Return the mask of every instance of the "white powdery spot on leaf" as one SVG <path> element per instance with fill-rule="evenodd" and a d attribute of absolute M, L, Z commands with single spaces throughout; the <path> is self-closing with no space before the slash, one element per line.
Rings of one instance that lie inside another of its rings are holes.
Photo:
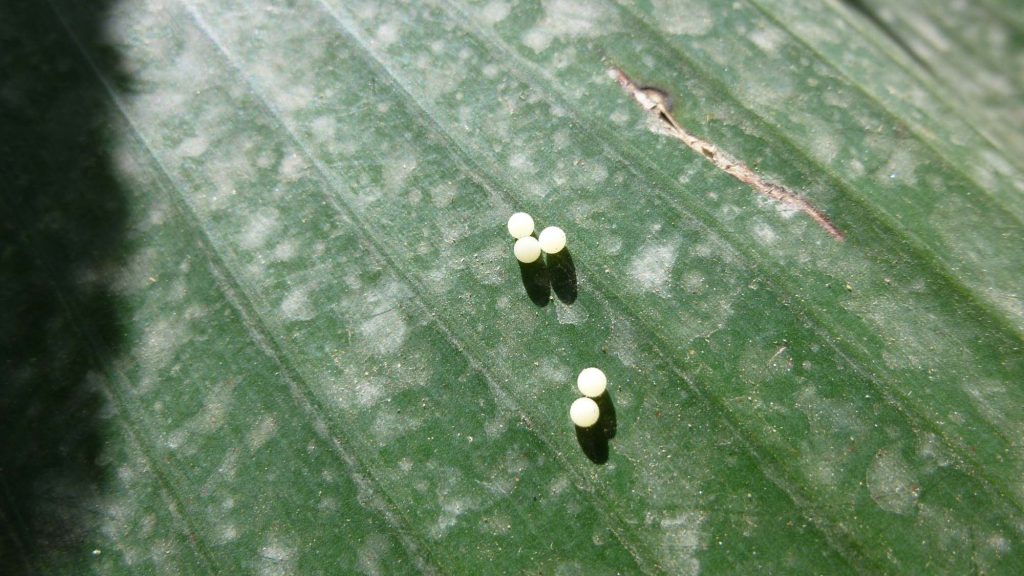
<path fill-rule="evenodd" d="M 429 189 L 429 194 L 432 204 L 438 208 L 447 208 L 455 199 L 459 192 L 459 188 L 454 184 L 449 182 L 445 182 L 437 185 Z"/>
<path fill-rule="evenodd" d="M 261 447 L 273 436 L 277 429 L 278 425 L 276 419 L 271 415 L 263 415 L 260 419 L 256 426 L 250 431 L 248 438 L 248 443 L 251 450 L 256 451 Z"/>
<path fill-rule="evenodd" d="M 445 484 L 438 489 L 437 498 L 441 510 L 436 522 L 429 529 L 430 536 L 434 539 L 441 539 L 459 521 L 459 517 L 480 507 L 481 503 L 478 498 L 470 494 L 465 493 L 465 486 L 459 486 L 461 475 L 455 470 L 449 470 L 449 475 L 444 479 Z"/>
<path fill-rule="evenodd" d="M 557 38 L 594 37 L 604 33 L 616 25 L 617 15 L 605 5 L 575 0 L 547 0 L 543 3 L 545 14 L 536 26 L 524 34 L 522 40 L 525 45 L 536 52 L 541 52 L 548 48 L 552 41 Z"/>
<path fill-rule="evenodd" d="M 504 279 L 503 272 L 506 261 L 508 257 L 508 248 L 503 245 L 495 245 L 479 251 L 469 264 L 471 270 L 479 283 L 485 285 L 499 285 Z"/>
<path fill-rule="evenodd" d="M 292 114 L 309 110 L 317 100 L 317 95 L 312 83 L 305 79 L 299 81 L 288 83 L 275 82 L 274 79 L 280 77 L 280 69 L 270 68 L 261 68 L 257 65 L 254 69 L 254 75 L 261 77 L 273 95 L 282 112 Z"/>
<path fill-rule="evenodd" d="M 406 414 L 400 414 L 392 412 L 382 412 L 377 418 L 374 423 L 372 431 L 377 444 L 383 446 L 390 444 L 393 441 L 403 435 L 414 431 L 423 425 L 423 419 L 413 417 Z"/>
<path fill-rule="evenodd" d="M 538 378 L 538 383 L 549 383 L 553 385 L 558 386 L 570 379 L 570 370 L 566 365 L 553 358 L 545 357 L 540 361 L 536 371 Z"/>
<path fill-rule="evenodd" d="M 298 180 L 308 169 L 308 163 L 298 154 L 292 153 L 285 156 L 281 161 L 279 168 L 279 173 L 282 179 L 289 182 Z"/>
<path fill-rule="evenodd" d="M 177 315 L 172 317 L 162 318 L 145 327 L 145 333 L 135 353 L 143 367 L 149 371 L 157 371 L 167 365 L 174 357 L 179 348 L 190 339 L 188 319 Z"/>
<path fill-rule="evenodd" d="M 404 343 L 407 330 L 406 323 L 400 312 L 396 309 L 391 309 L 373 316 L 360 325 L 360 334 L 381 354 L 387 355 L 397 352 Z"/>
<path fill-rule="evenodd" d="M 661 539 L 659 550 L 662 565 L 669 572 L 674 574 L 695 575 L 700 572 L 700 563 L 696 556 L 700 546 L 700 528 L 704 520 L 704 514 L 697 512 L 686 512 L 676 516 L 662 519 L 660 523 L 661 533 Z"/>
<path fill-rule="evenodd" d="M 400 29 L 398 24 L 394 22 L 387 22 L 380 25 L 375 34 L 374 38 L 380 47 L 386 48 L 397 41 L 400 36 Z"/>
<path fill-rule="evenodd" d="M 175 152 L 179 157 L 194 158 L 200 156 L 206 151 L 209 145 L 208 140 L 202 136 L 195 136 L 186 139 L 179 145 Z"/>
<path fill-rule="evenodd" d="M 379 377 L 370 377 L 356 384 L 355 395 L 356 400 L 361 406 L 368 407 L 377 403 L 384 396 L 386 380 Z"/>
<path fill-rule="evenodd" d="M 629 267 L 629 275 L 634 281 L 636 290 L 650 292 L 662 292 L 668 287 L 672 269 L 676 260 L 679 246 L 679 241 L 662 244 L 646 244 L 632 260 Z"/>
<path fill-rule="evenodd" d="M 484 429 L 486 436 L 491 439 L 500 437 L 508 431 L 510 426 L 508 418 L 508 414 L 504 412 L 500 412 L 486 422 Z"/>
<path fill-rule="evenodd" d="M 501 21 L 509 15 L 510 11 L 510 7 L 508 3 L 502 0 L 492 0 L 478 12 L 482 21 L 489 25 L 493 25 Z"/>
<path fill-rule="evenodd" d="M 555 305 L 557 319 L 560 324 L 564 324 L 579 325 L 584 323 L 590 317 L 584 308 L 577 303 L 571 306 L 556 300 Z"/>
<path fill-rule="evenodd" d="M 514 171 L 532 174 L 537 171 L 527 152 L 520 150 L 511 154 L 509 161 L 509 165 Z"/>
<path fill-rule="evenodd" d="M 239 244 L 243 249 L 250 250 L 256 249 L 262 247 L 268 239 L 279 229 L 280 225 L 278 218 L 279 214 L 277 210 L 272 208 L 267 208 L 253 215 L 241 233 L 239 240 Z"/>
<path fill-rule="evenodd" d="M 893 143 L 889 162 L 876 173 L 876 181 L 885 185 L 898 184 L 913 186 L 917 184 L 916 170 L 920 159 L 916 154 L 916 148 L 910 141 Z"/>
<path fill-rule="evenodd" d="M 918 457 L 928 463 L 941 467 L 949 466 L 953 461 L 938 436 L 932 433 L 927 433 L 920 436 L 918 443 Z"/>
<path fill-rule="evenodd" d="M 365 293 L 365 299 L 358 303 L 362 309 L 359 314 L 363 319 L 358 328 L 358 332 L 367 343 L 380 354 L 385 355 L 392 354 L 400 349 L 405 341 L 407 330 L 407 322 L 400 308 L 402 302 L 407 301 L 411 295 L 400 283 L 390 280 Z"/>
<path fill-rule="evenodd" d="M 548 488 L 548 496 L 553 499 L 560 496 L 570 488 L 571 484 L 568 478 L 564 476 L 560 476 L 553 479 Z"/>
<path fill-rule="evenodd" d="M 440 538 L 457 522 L 458 516 L 462 514 L 467 508 L 467 502 L 460 500 L 451 500 L 443 503 L 442 513 L 435 525 L 431 529 L 431 535 L 435 538 Z"/>
<path fill-rule="evenodd" d="M 334 116 L 326 115 L 317 118 L 312 121 L 310 125 L 314 138 L 318 143 L 325 144 L 329 144 L 337 138 L 337 120 Z"/>
<path fill-rule="evenodd" d="M 610 353 L 626 366 L 631 367 L 636 366 L 640 357 L 640 350 L 637 344 L 636 334 L 631 325 L 625 318 L 617 315 L 613 317 L 612 328 L 606 341 Z"/>
<path fill-rule="evenodd" d="M 286 239 L 275 246 L 270 259 L 275 262 L 282 262 L 287 261 L 294 257 L 298 252 L 298 243 L 292 239 Z"/>
<path fill-rule="evenodd" d="M 230 523 L 219 523 L 216 529 L 216 534 L 214 538 L 215 542 L 222 545 L 235 541 L 239 535 L 237 526 Z"/>
<path fill-rule="evenodd" d="M 778 29 L 773 27 L 771 28 L 758 28 L 750 32 L 748 36 L 751 41 L 764 53 L 770 55 L 774 55 L 777 51 L 779 47 L 785 40 L 785 35 Z"/>
<path fill-rule="evenodd" d="M 621 126 L 627 124 L 632 118 L 632 116 L 623 110 L 619 109 L 608 115 L 609 121 L 613 123 Z"/>
<path fill-rule="evenodd" d="M 286 320 L 293 321 L 305 321 L 310 320 L 315 317 L 315 312 L 309 300 L 306 290 L 302 289 L 294 289 L 288 293 L 282 302 L 280 309 L 283 316 Z"/>
<path fill-rule="evenodd" d="M 892 344 L 883 351 L 882 358 L 888 367 L 894 369 L 926 369 L 944 370 L 958 362 L 969 362 L 971 351 L 958 344 L 956 340 L 927 309 L 922 298 L 914 298 L 923 292 L 921 280 L 907 285 L 908 297 L 889 296 L 856 298 L 860 295 L 855 290 L 850 301 L 843 303 L 844 307 L 860 316 L 880 334 L 889 334 Z M 946 350 L 943 356 L 934 355 L 934 350 Z"/>
<path fill-rule="evenodd" d="M 690 271 L 683 276 L 681 284 L 686 291 L 692 294 L 697 294 L 701 293 L 705 290 L 707 285 L 704 275 L 696 271 Z"/>
<path fill-rule="evenodd" d="M 845 450 L 847 439 L 856 439 L 863 436 L 868 427 L 859 417 L 856 411 L 842 401 L 827 398 L 820 395 L 814 385 L 808 385 L 797 394 L 794 407 L 804 413 L 808 426 L 808 433 L 800 442 L 800 453 L 798 461 L 808 481 L 817 487 L 831 489 L 835 487 L 841 476 L 841 471 L 847 470 L 850 453 Z M 764 359 L 774 353 L 765 351 L 760 358 Z M 763 365 L 763 359 L 757 362 Z"/>
<path fill-rule="evenodd" d="M 998 270 L 1015 270 L 1021 267 L 1019 242 L 1007 235 L 997 239 L 977 232 L 990 228 L 991 223 L 987 214 L 965 198 L 954 195 L 947 195 L 930 206 L 929 222 L 941 237 L 943 247 L 956 258 L 963 274 L 970 279 L 976 293 L 1017 323 L 1024 322 L 1024 301 L 1021 296 L 1019 276 L 998 274 Z"/>
<path fill-rule="evenodd" d="M 393 196 L 397 196 L 404 188 L 409 177 L 417 167 L 418 161 L 414 153 L 410 150 L 403 149 L 384 165 L 384 176 L 385 186 L 388 192 Z"/>
<path fill-rule="evenodd" d="M 1001 555 L 1005 554 L 1010 551 L 1011 547 L 1009 542 L 1006 537 L 1000 534 L 994 534 L 986 540 L 986 544 L 994 551 Z"/>
<path fill-rule="evenodd" d="M 296 552 L 295 547 L 282 541 L 275 537 L 271 537 L 265 545 L 260 549 L 258 563 L 260 576 L 283 576 L 295 573 L 296 563 Z"/>
<path fill-rule="evenodd" d="M 951 40 L 947 38 L 941 28 L 929 18 L 924 15 L 917 14 L 913 11 L 904 11 L 902 14 L 905 18 L 906 23 L 911 27 L 936 51 L 942 53 L 950 52 L 953 48 L 954 44 Z"/>
<path fill-rule="evenodd" d="M 918 489 L 905 462 L 894 450 L 879 450 L 868 469 L 866 475 L 867 486 L 872 499 L 883 510 L 899 514 L 906 514 L 912 511 L 918 497 Z"/>
<path fill-rule="evenodd" d="M 120 293 L 127 295 L 144 291 L 153 285 L 153 279 L 159 276 L 161 270 L 160 257 L 160 252 L 152 246 L 138 250 L 130 256 L 126 264 L 118 269 L 109 272 L 113 278 L 112 287 Z M 98 268 L 80 270 L 78 275 L 79 281 L 85 284 L 98 284 L 108 272 Z"/>
<path fill-rule="evenodd" d="M 763 244 L 773 244 L 777 239 L 777 235 L 771 226 L 765 223 L 757 223 L 754 228 L 754 234 Z"/>
<path fill-rule="evenodd" d="M 378 576 L 384 573 L 381 564 L 382 560 L 387 557 L 391 549 L 391 544 L 387 537 L 380 534 L 372 534 L 365 538 L 363 542 L 360 546 L 357 553 L 358 560 L 361 571 L 369 576 Z"/>
<path fill-rule="evenodd" d="M 198 449 L 198 445 L 192 441 L 194 437 L 210 434 L 218 430 L 226 422 L 228 409 L 230 404 L 233 391 L 238 381 L 232 378 L 207 388 L 208 392 L 199 411 L 177 428 L 167 434 L 164 445 L 173 450 L 179 450 L 184 454 L 192 454 Z"/>
<path fill-rule="evenodd" d="M 1006 383 L 998 380 L 983 379 L 971 382 L 964 382 L 963 387 L 975 408 L 992 424 L 1001 430 L 1004 436 L 1011 439 L 1009 452 L 1019 455 L 1024 454 L 1024 423 L 1022 424 L 1020 404 L 1015 395 L 1008 390 Z M 1024 482 L 1017 482 L 1013 490 L 1019 495 L 1024 494 Z M 1021 466 L 1017 464 L 1017 476 L 1024 479 L 1024 471 Z"/>
<path fill-rule="evenodd" d="M 658 21 L 658 27 L 671 34 L 678 34 L 690 36 L 703 36 L 711 30 L 713 23 L 711 15 L 706 3 L 692 0 L 655 0 L 653 4 L 654 12 Z"/>
<path fill-rule="evenodd" d="M 793 77 L 788 75 L 775 73 L 768 67 L 751 67 L 744 68 L 744 73 L 736 87 L 742 94 L 745 99 L 771 115 L 786 115 L 785 108 L 797 91 Z M 724 48 L 722 52 L 729 53 Z"/>

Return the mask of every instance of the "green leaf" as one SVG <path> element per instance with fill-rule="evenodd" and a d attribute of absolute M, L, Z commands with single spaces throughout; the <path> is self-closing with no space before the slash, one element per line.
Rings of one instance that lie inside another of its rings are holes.
<path fill-rule="evenodd" d="M 4 573 L 524 574 L 1021 573 L 1024 569 L 1024 307 L 1021 302 L 1024 238 L 1021 85 L 1024 38 L 1010 3 L 990 0 L 970 8 L 971 27 L 933 3 L 742 1 L 435 0 L 386 4 L 368 0 L 124 0 L 108 6 L 23 2 L 2 22 L 3 174 L 14 192 L 3 196 L 4 381 L 0 567 Z M 567 232 L 572 264 L 545 272 L 578 297 L 531 301 L 504 226 L 510 213 L 521 210 Z M 616 422 L 606 461 L 585 450 L 567 415 L 577 372 L 591 365 L 606 371 Z M 715 150 L 692 151 L 609 77 L 610 68 L 671 95 L 675 121 Z M 796 196 L 772 201 L 721 169 L 736 166 L 731 157 Z M 839 243 L 795 204 L 799 196 L 845 235 Z"/>

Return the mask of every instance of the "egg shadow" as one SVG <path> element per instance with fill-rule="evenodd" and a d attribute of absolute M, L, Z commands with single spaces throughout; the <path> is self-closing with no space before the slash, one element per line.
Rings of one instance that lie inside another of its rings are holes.
<path fill-rule="evenodd" d="M 542 257 L 531 263 L 518 262 L 523 286 L 532 302 L 539 307 L 546 307 L 552 299 L 552 292 L 564 304 L 571 305 L 576 301 L 578 294 L 578 282 L 574 260 L 568 248 L 564 248 L 557 253 L 553 254 L 543 254 Z M 532 237 L 537 238 L 537 234 L 533 232 Z"/>
<path fill-rule="evenodd" d="M 616 436 L 617 430 L 617 418 L 615 408 L 611 398 L 610 394 L 607 390 L 603 393 L 594 399 L 598 406 L 600 411 L 599 421 L 594 426 L 600 428 L 607 439 L 611 440 Z"/>
<path fill-rule="evenodd" d="M 598 405 L 600 412 L 598 420 L 594 425 L 586 428 L 575 426 L 575 432 L 578 443 L 583 452 L 592 463 L 599 464 L 604 464 L 608 461 L 610 452 L 609 441 L 617 434 L 617 420 L 615 408 L 609 393 L 605 391 L 602 395 L 594 399 Z"/>
<path fill-rule="evenodd" d="M 576 438 L 582 450 L 589 460 L 596 464 L 604 464 L 608 461 L 609 455 L 609 443 L 607 438 L 595 425 L 587 428 L 583 428 L 579 426 L 575 426 Z"/>
<path fill-rule="evenodd" d="M 559 300 L 565 304 L 572 304 L 576 301 L 578 294 L 578 281 L 574 261 L 568 248 L 563 248 L 560 252 L 546 255 L 546 261 L 549 273 L 551 288 Z"/>
<path fill-rule="evenodd" d="M 549 271 L 543 259 L 541 258 L 531 263 L 527 263 L 519 262 L 519 267 L 524 288 L 532 302 L 539 307 L 547 306 L 551 300 L 551 283 Z"/>

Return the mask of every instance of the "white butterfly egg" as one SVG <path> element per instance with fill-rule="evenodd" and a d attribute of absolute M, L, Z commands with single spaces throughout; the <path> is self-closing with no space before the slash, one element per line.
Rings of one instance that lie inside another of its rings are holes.
<path fill-rule="evenodd" d="M 577 427 L 586 428 L 593 426 L 598 421 L 600 413 L 598 405 L 592 398 L 582 397 L 574 401 L 570 408 L 570 418 Z"/>
<path fill-rule="evenodd" d="M 566 246 L 566 234 L 561 228 L 555 227 L 547 227 L 540 232 L 539 239 L 540 247 L 545 252 L 549 254 L 554 254 L 559 252 Z"/>
<path fill-rule="evenodd" d="M 598 368 L 591 367 L 582 370 L 578 376 L 577 385 L 580 392 L 585 396 L 593 398 L 601 396 L 605 392 L 607 384 L 607 379 L 605 374 Z"/>
<path fill-rule="evenodd" d="M 537 261 L 541 254 L 541 247 L 537 239 L 531 236 L 527 236 L 517 240 L 514 245 L 513 249 L 515 257 L 522 263 L 529 264 Z"/>
<path fill-rule="evenodd" d="M 516 212 L 509 218 L 507 226 L 509 232 L 514 238 L 518 239 L 530 236 L 534 231 L 535 226 L 534 221 L 530 215 L 524 212 Z"/>

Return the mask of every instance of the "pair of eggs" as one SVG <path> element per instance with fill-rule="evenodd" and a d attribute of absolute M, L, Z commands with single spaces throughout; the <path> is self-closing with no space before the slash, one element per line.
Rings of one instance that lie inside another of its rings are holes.
<path fill-rule="evenodd" d="M 540 256 L 542 252 L 552 254 L 560 252 L 566 246 L 566 234 L 562 229 L 554 226 L 544 228 L 536 239 L 532 235 L 536 226 L 530 214 L 519 212 L 512 215 L 508 222 L 508 231 L 516 240 L 513 250 L 516 257 L 520 262 L 527 264 L 535 262 Z"/>
<path fill-rule="evenodd" d="M 580 372 L 577 379 L 577 387 L 584 396 L 574 401 L 570 407 L 570 417 L 574 424 L 581 428 L 588 428 L 596 424 L 600 416 L 600 408 L 594 399 L 605 393 L 607 385 L 607 378 L 601 369 L 590 367 Z"/>

